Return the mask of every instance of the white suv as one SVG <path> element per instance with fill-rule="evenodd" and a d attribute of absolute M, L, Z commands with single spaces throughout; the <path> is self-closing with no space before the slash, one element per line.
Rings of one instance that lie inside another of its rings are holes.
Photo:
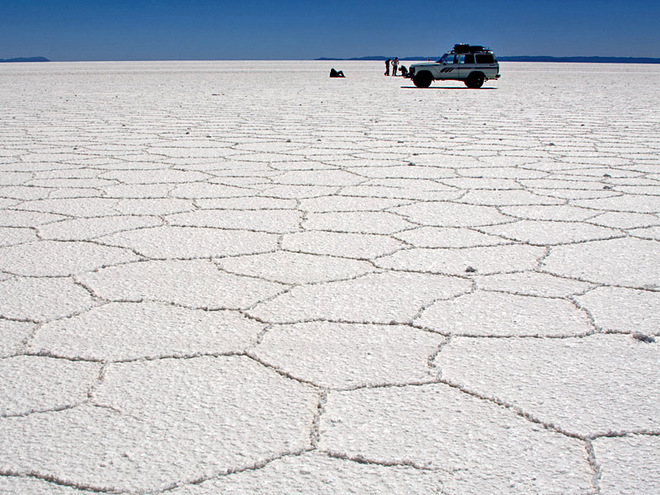
<path fill-rule="evenodd" d="M 478 45 L 456 44 L 453 50 L 446 53 L 436 62 L 423 63 L 411 65 L 408 74 L 418 88 L 428 88 L 433 80 L 456 80 L 463 81 L 468 88 L 480 88 L 486 79 L 499 79 L 499 65 L 493 52 L 488 48 Z"/>

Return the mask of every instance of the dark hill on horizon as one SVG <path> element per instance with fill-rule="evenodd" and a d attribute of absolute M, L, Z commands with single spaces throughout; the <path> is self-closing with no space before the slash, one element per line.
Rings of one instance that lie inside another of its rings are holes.
<path fill-rule="evenodd" d="M 548 56 L 497 56 L 497 61 L 512 62 L 549 62 L 564 63 L 568 62 L 573 63 L 616 63 L 639 64 L 660 64 L 660 58 L 642 57 L 615 57 L 593 56 L 560 57 Z M 376 56 L 367 56 L 365 57 L 343 58 L 337 58 L 323 57 L 314 59 L 320 61 L 384 61 L 392 57 Z M 440 56 L 434 57 L 402 57 L 398 60 L 405 61 L 424 61 L 428 59 L 432 61 L 438 60 Z"/>
<path fill-rule="evenodd" d="M 19 58 L 4 59 L 0 59 L 0 63 L 25 62 L 49 62 L 49 59 L 48 59 L 44 57 L 17 57 Z"/>

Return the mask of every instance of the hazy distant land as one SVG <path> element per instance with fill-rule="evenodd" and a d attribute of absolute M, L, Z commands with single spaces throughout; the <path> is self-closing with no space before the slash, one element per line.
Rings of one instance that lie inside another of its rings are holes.
<path fill-rule="evenodd" d="M 44 57 L 20 57 L 18 58 L 4 59 L 0 59 L 0 63 L 22 62 L 49 62 L 49 59 L 48 59 Z"/>

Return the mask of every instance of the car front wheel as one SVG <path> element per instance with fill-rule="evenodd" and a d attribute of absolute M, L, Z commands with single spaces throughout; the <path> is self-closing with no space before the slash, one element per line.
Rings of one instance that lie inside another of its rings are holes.
<path fill-rule="evenodd" d="M 428 88 L 431 84 L 433 78 L 430 72 L 427 71 L 423 71 L 413 76 L 413 82 L 417 88 Z"/>

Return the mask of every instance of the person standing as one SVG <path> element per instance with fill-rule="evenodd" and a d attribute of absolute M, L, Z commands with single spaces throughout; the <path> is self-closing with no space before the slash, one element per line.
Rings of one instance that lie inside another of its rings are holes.
<path fill-rule="evenodd" d="M 391 60 L 389 58 L 385 61 L 386 69 L 386 70 L 384 74 L 385 76 L 389 76 L 390 64 Z"/>
<path fill-rule="evenodd" d="M 398 57 L 395 57 L 392 61 L 392 76 L 396 76 L 397 74 L 398 61 Z"/>

